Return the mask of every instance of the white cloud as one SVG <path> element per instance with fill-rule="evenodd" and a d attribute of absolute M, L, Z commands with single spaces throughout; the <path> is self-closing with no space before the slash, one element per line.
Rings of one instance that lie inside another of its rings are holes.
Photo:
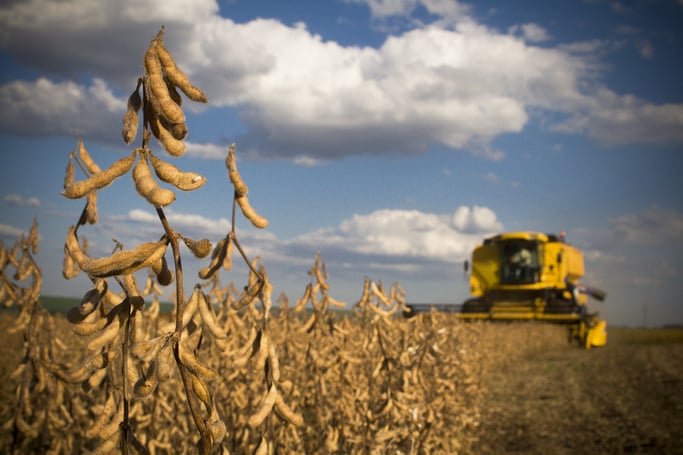
<path fill-rule="evenodd" d="M 16 194 L 7 194 L 3 197 L 3 201 L 7 204 L 17 206 L 22 206 L 37 207 L 41 206 L 40 201 L 37 197 L 32 197 L 24 198 L 23 196 Z"/>
<path fill-rule="evenodd" d="M 676 104 L 670 103 L 658 105 L 654 105 L 640 98 L 630 95 L 620 96 L 607 89 L 602 89 L 596 95 L 590 108 L 579 110 L 567 120 L 559 123 L 552 128 L 558 131 L 573 133 L 584 133 L 599 143 L 608 146 L 615 146 L 634 143 L 683 143 L 683 104 Z"/>
<path fill-rule="evenodd" d="M 599 85 L 593 56 L 606 45 L 598 40 L 555 48 L 541 48 L 528 44 L 548 38 L 547 32 L 537 24 L 523 24 L 516 29 L 525 39 L 494 31 L 473 21 L 461 3 L 442 0 L 370 0 L 366 2 L 374 16 L 410 15 L 418 7 L 440 18 L 456 18 L 449 22 L 437 21 L 388 38 L 379 48 L 343 46 L 308 31 L 303 23 L 288 26 L 274 19 L 258 19 L 239 24 L 219 16 L 216 3 L 209 0 L 195 2 L 150 0 L 113 5 L 108 2 L 66 0 L 60 3 L 37 0 L 15 3 L 0 12 L 4 48 L 24 63 L 59 76 L 60 80 L 13 81 L 0 87 L 0 101 L 5 106 L 0 117 L 0 130 L 29 135 L 78 133 L 120 144 L 119 127 L 127 96 L 142 70 L 140 62 L 146 44 L 163 22 L 166 26 L 165 41 L 179 65 L 208 96 L 212 107 L 236 107 L 247 132 L 237 139 L 246 157 L 290 159 L 306 166 L 351 155 L 419 154 L 438 144 L 453 149 L 463 149 L 490 160 L 502 159 L 503 153 L 490 145 L 500 134 L 521 132 L 529 121 L 529 110 L 546 110 L 560 114 L 557 130 L 588 135 L 603 144 L 681 140 L 681 104 L 657 105 L 612 93 Z M 188 154 L 208 159 L 224 157 L 225 146 L 188 142 Z M 82 85 L 72 81 L 75 75 L 93 75 L 93 83 Z M 188 109 L 202 109 L 187 102 Z"/>
<path fill-rule="evenodd" d="M 426 213 L 415 210 L 395 210 L 385 209 L 362 215 L 357 214 L 343 221 L 336 229 L 324 229 L 301 236 L 294 240 L 294 244 L 316 245 L 319 250 L 324 251 L 326 247 L 344 250 L 362 255 L 394 258 L 394 263 L 409 262 L 413 260 L 446 262 L 452 263 L 461 261 L 469 255 L 473 247 L 485 236 L 501 230 L 502 226 L 490 209 L 476 206 L 471 209 L 462 205 L 452 215 Z"/>
<path fill-rule="evenodd" d="M 192 157 L 206 159 L 225 159 L 228 155 L 230 145 L 220 145 L 208 143 L 197 143 L 186 141 L 186 155 Z"/>
<path fill-rule="evenodd" d="M 16 238 L 20 238 L 21 236 L 25 234 L 25 231 L 10 225 L 0 223 L 0 236 Z"/>
<path fill-rule="evenodd" d="M 482 180 L 488 183 L 497 184 L 495 183 L 500 183 L 501 179 L 496 173 L 492 172 L 487 172 L 489 173 L 486 173 L 481 176 Z"/>
<path fill-rule="evenodd" d="M 389 16 L 406 16 L 412 13 L 418 4 L 418 0 L 356 0 L 357 3 L 366 3 L 370 10 L 372 16 L 376 18 L 381 18 Z"/>
<path fill-rule="evenodd" d="M 292 239 L 278 239 L 270 231 L 239 231 L 238 236 L 250 239 L 257 245 L 258 253 L 272 261 L 307 263 L 317 250 L 325 256 L 336 255 L 341 257 L 354 258 L 359 268 L 368 261 L 367 257 L 382 258 L 393 265 L 418 261 L 455 263 L 461 261 L 469 255 L 472 248 L 486 236 L 499 232 L 504 228 L 492 210 L 486 207 L 474 206 L 460 206 L 451 214 L 441 214 L 427 213 L 415 210 L 400 210 L 384 209 L 365 214 L 357 214 L 343 221 L 336 227 L 307 232 Z M 227 234 L 230 229 L 230 221 L 224 218 L 214 219 L 200 215 L 166 210 L 166 216 L 170 224 L 180 232 L 192 238 L 208 238 L 213 241 Z M 139 224 L 130 233 L 149 236 L 152 231 L 160 233 L 159 217 L 151 211 L 135 209 L 118 218 L 117 222 Z"/>
<path fill-rule="evenodd" d="M 439 18 L 434 21 L 438 24 L 450 23 L 467 18 L 471 7 L 456 0 L 346 0 L 351 3 L 364 4 L 368 6 L 372 18 L 376 20 L 384 20 L 397 17 L 400 18 L 412 19 L 414 23 L 422 23 L 413 17 L 419 7 L 422 7 L 428 13 Z"/>
<path fill-rule="evenodd" d="M 550 36 L 546 29 L 537 24 L 533 23 L 527 23 L 510 27 L 509 32 L 514 35 L 519 35 L 529 42 L 541 42 L 549 40 Z"/>
<path fill-rule="evenodd" d="M 40 78 L 33 82 L 17 81 L 0 86 L 0 103 L 9 107 L 0 113 L 0 129 L 14 133 L 32 136 L 51 134 L 70 135 L 75 132 L 81 134 L 85 132 L 98 137 L 120 137 L 120 131 L 112 132 L 111 124 L 118 128 L 125 110 L 126 102 L 114 96 L 104 80 L 98 79 L 93 80 L 92 85 L 88 87 L 69 82 L 56 83 L 44 78 Z"/>
<path fill-rule="evenodd" d="M 672 210 L 668 210 L 658 207 L 652 207 L 644 211 L 636 214 L 624 215 L 610 220 L 611 232 L 612 238 L 617 239 L 621 242 L 646 245 L 679 243 L 683 236 L 683 214 Z"/>

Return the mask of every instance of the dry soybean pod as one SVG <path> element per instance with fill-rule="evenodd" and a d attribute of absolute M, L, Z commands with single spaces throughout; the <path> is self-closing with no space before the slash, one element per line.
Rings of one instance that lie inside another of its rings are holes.
<path fill-rule="evenodd" d="M 195 190 L 203 186 L 206 182 L 206 178 L 199 174 L 192 172 L 181 171 L 179 168 L 172 164 L 164 161 L 152 154 L 149 154 L 149 157 L 156 174 L 159 179 L 165 182 L 172 184 L 177 188 L 183 191 L 190 191 Z"/>
<path fill-rule="evenodd" d="M 73 163 L 73 155 L 74 154 L 70 153 L 65 173 L 63 188 L 65 189 L 69 187 L 74 184 L 75 176 L 75 167 Z"/>
<path fill-rule="evenodd" d="M 238 196 L 236 200 L 242 212 L 247 219 L 251 222 L 253 226 L 260 229 L 264 229 L 269 225 L 268 220 L 257 213 L 250 204 L 246 195 Z"/>
<path fill-rule="evenodd" d="M 88 193 L 87 197 L 86 214 L 86 219 L 89 224 L 96 224 L 98 220 L 97 201 L 97 191 L 93 191 Z"/>
<path fill-rule="evenodd" d="M 141 97 L 139 91 L 139 83 L 138 86 L 131 94 L 128 99 L 127 110 L 123 117 L 122 138 L 126 144 L 129 144 L 136 138 L 139 120 L 138 113 L 141 107 L 142 103 Z"/>
<path fill-rule="evenodd" d="M 76 268 L 75 263 L 73 258 L 65 246 L 64 250 L 63 269 L 63 275 L 65 279 L 69 280 L 77 276 L 81 269 L 77 267 Z"/>
<path fill-rule="evenodd" d="M 157 55 L 166 76 L 170 82 L 179 88 L 192 100 L 197 102 L 206 103 L 208 100 L 202 91 L 196 87 L 192 85 L 187 77 L 177 66 L 173 58 L 163 44 L 163 39 L 160 35 L 156 42 L 156 49 Z"/>
<path fill-rule="evenodd" d="M 261 425 L 265 419 L 271 412 L 274 406 L 278 396 L 279 392 L 276 387 L 275 383 L 273 383 L 265 397 L 262 401 L 257 410 L 256 413 L 249 417 L 247 423 L 251 428 L 255 428 Z"/>
<path fill-rule="evenodd" d="M 90 258 L 86 260 L 82 268 L 88 275 L 100 278 L 133 273 L 138 270 L 150 266 L 158 261 L 165 254 L 168 244 L 167 240 L 163 239 L 157 242 L 149 242 L 142 244 L 131 250 L 120 251 L 108 257 L 98 258 Z"/>
<path fill-rule="evenodd" d="M 88 170 L 91 174 L 95 174 L 101 172 L 100 167 L 96 164 L 87 150 L 82 139 L 79 139 L 79 157 Z"/>
<path fill-rule="evenodd" d="M 133 177 L 137 192 L 149 202 L 156 207 L 164 207 L 172 203 L 175 199 L 175 194 L 171 190 L 160 187 L 152 175 L 147 160 L 147 153 L 146 149 L 136 149 L 141 151 L 139 159 L 133 171 Z"/>
<path fill-rule="evenodd" d="M 74 183 L 62 191 L 62 195 L 71 199 L 77 199 L 82 197 L 93 191 L 101 189 L 109 185 L 115 180 L 130 170 L 135 160 L 136 152 L 133 152 L 132 154 L 116 161 L 107 169 L 92 175 L 88 178 Z"/>
<path fill-rule="evenodd" d="M 165 255 L 162 255 L 159 260 L 151 264 L 151 267 L 156 277 L 158 282 L 163 286 L 167 286 L 172 282 L 174 278 L 174 274 L 168 267 Z M 148 281 L 151 290 L 156 285 L 150 277 Z M 143 296 L 150 292 L 142 292 Z M 147 286 L 145 289 L 147 290 Z"/>
<path fill-rule="evenodd" d="M 221 339 L 225 339 L 227 335 L 226 331 L 222 328 L 218 322 L 215 314 L 209 300 L 201 289 L 201 285 L 197 285 L 194 292 L 198 294 L 198 304 L 201 317 L 205 325 L 210 331 L 214 338 Z"/>
<path fill-rule="evenodd" d="M 228 242 L 228 236 L 218 241 L 212 252 L 212 259 L 210 263 L 207 267 L 202 268 L 198 273 L 199 277 L 203 279 L 208 279 L 214 275 L 216 271 L 220 268 L 224 260 L 227 253 L 227 247 L 226 242 Z"/>
<path fill-rule="evenodd" d="M 182 365 L 192 373 L 200 377 L 209 380 L 217 378 L 217 372 L 212 368 L 201 363 L 194 354 L 181 343 L 178 343 L 178 355 Z"/>
<path fill-rule="evenodd" d="M 153 107 L 148 104 L 149 108 L 146 109 L 145 116 L 150 129 L 159 142 L 170 155 L 176 157 L 182 156 L 185 152 L 186 147 L 184 142 L 175 138 L 172 133 L 162 123 L 159 118 Z M 156 101 L 152 94 L 149 98 Z"/>
<path fill-rule="evenodd" d="M 304 423 L 302 416 L 294 412 L 287 404 L 278 392 L 274 406 L 277 413 L 284 419 L 291 424 L 295 426 L 302 426 Z"/>
<path fill-rule="evenodd" d="M 234 154 L 235 150 L 235 144 L 233 143 L 230 147 L 228 155 L 226 158 L 225 162 L 228 173 L 229 178 L 233 185 L 235 190 L 235 192 L 238 196 L 242 196 L 248 194 L 248 188 L 242 179 L 237 169 L 236 162 Z"/>
<path fill-rule="evenodd" d="M 65 243 L 65 248 L 67 252 L 79 266 L 81 270 L 89 258 L 87 256 L 82 250 L 79 243 L 78 239 L 76 236 L 76 226 L 71 226 L 68 232 Z"/>
<path fill-rule="evenodd" d="M 186 246 L 190 249 L 194 256 L 201 259 L 207 256 L 212 250 L 212 246 L 211 242 L 207 239 L 202 239 L 197 241 L 184 236 L 181 236 L 182 239 Z"/>
<path fill-rule="evenodd" d="M 224 270 L 228 271 L 231 270 L 232 266 L 232 256 L 234 249 L 234 242 L 231 237 L 230 234 L 227 238 L 228 245 L 227 246 L 227 250 L 224 258 L 222 263 Z"/>
<path fill-rule="evenodd" d="M 171 98 L 169 91 L 163 78 L 162 68 L 158 58 L 157 44 L 158 40 L 154 39 L 151 43 L 144 57 L 144 66 L 147 74 L 147 78 L 149 87 L 159 103 L 160 109 L 160 113 L 172 124 L 185 122 L 185 117 L 183 112 L 179 105 Z"/>

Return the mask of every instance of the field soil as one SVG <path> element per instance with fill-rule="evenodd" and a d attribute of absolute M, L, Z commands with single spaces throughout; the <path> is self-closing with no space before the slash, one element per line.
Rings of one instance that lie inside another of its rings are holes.
<path fill-rule="evenodd" d="M 608 345 L 585 352 L 573 344 L 549 344 L 543 348 L 511 356 L 488 369 L 483 377 L 485 393 L 482 404 L 482 423 L 479 429 L 480 437 L 472 453 L 500 454 L 509 453 L 534 454 L 683 454 L 683 330 L 608 329 Z"/>

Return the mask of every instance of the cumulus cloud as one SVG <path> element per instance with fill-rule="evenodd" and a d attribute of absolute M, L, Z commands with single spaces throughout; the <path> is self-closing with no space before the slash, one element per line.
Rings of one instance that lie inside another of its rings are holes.
<path fill-rule="evenodd" d="M 20 229 L 10 225 L 0 223 L 0 236 L 5 237 L 18 238 L 22 236 L 25 232 Z"/>
<path fill-rule="evenodd" d="M 550 36 L 546 29 L 537 24 L 533 23 L 526 23 L 524 24 L 518 24 L 510 27 L 509 32 L 514 35 L 519 35 L 523 37 L 526 41 L 531 42 L 541 42 L 549 40 Z"/>
<path fill-rule="evenodd" d="M 446 22 L 437 20 L 388 37 L 380 47 L 343 46 L 311 32 L 301 23 L 289 26 L 273 19 L 257 19 L 241 24 L 219 16 L 216 2 L 208 0 L 194 2 L 150 0 L 118 2 L 36 0 L 11 3 L 0 8 L 0 26 L 3 30 L 2 46 L 23 64 L 54 75 L 56 80 L 14 81 L 0 87 L 0 100 L 5 107 L 0 115 L 0 130 L 17 134 L 86 134 L 121 144 L 111 125 L 120 124 L 126 97 L 141 71 L 140 58 L 160 22 L 167 25 L 165 41 L 180 66 L 209 97 L 211 106 L 237 108 L 246 132 L 238 138 L 244 157 L 294 160 L 304 166 L 351 155 L 420 154 L 435 145 L 465 150 L 488 159 L 502 159 L 503 153 L 490 145 L 498 135 L 520 132 L 530 120 L 529 110 L 546 110 L 559 115 L 558 131 L 585 134 L 604 144 L 681 140 L 681 104 L 658 105 L 615 94 L 600 86 L 590 57 L 601 44 L 543 49 L 532 44 L 549 38 L 547 32 L 537 24 L 523 24 L 513 30 L 523 38 L 498 32 L 473 21 L 463 3 L 441 0 L 364 0 L 374 16 L 406 16 L 420 8 L 436 18 L 452 18 Z M 223 157 L 224 146 L 196 143 L 188 145 L 188 154 L 209 159 Z M 85 75 L 93 77 L 91 83 L 73 82 Z M 191 102 L 188 109 L 200 109 Z"/>
<path fill-rule="evenodd" d="M 105 81 L 96 78 L 90 86 L 83 86 L 71 81 L 56 83 L 43 77 L 33 81 L 16 81 L 0 86 L 0 103 L 9 108 L 0 111 L 0 129 L 10 133 L 30 136 L 43 135 L 69 135 L 75 132 L 81 134 L 86 132 L 95 137 L 120 140 L 120 134 L 111 132 L 111 124 L 119 125 L 126 105 L 125 100 L 116 98 Z"/>
<path fill-rule="evenodd" d="M 427 213 L 415 210 L 394 210 L 388 209 L 378 210 L 368 214 L 357 214 L 345 220 L 338 227 L 322 229 L 294 239 L 294 244 L 317 245 L 321 250 L 325 247 L 344 250 L 362 255 L 390 258 L 399 263 L 412 260 L 433 261 L 452 263 L 461 261 L 468 256 L 474 246 L 485 236 L 502 230 L 502 224 L 498 221 L 494 212 L 487 208 L 476 206 L 472 208 L 461 206 L 452 214 L 439 214 Z"/>
<path fill-rule="evenodd" d="M 611 232 L 612 237 L 619 241 L 634 244 L 648 245 L 657 244 L 665 244 L 673 241 L 678 243 L 683 236 L 683 214 L 672 210 L 664 209 L 660 207 L 652 207 L 640 213 L 625 215 L 610 220 Z"/>
<path fill-rule="evenodd" d="M 460 206 L 451 214 L 439 214 L 410 210 L 380 209 L 367 214 L 356 214 L 344 220 L 337 226 L 307 232 L 290 239 L 279 239 L 270 232 L 249 230 L 238 232 L 239 238 L 252 245 L 249 251 L 268 258 L 269 262 L 308 264 L 316 252 L 320 252 L 330 260 L 352 264 L 361 270 L 368 263 L 373 262 L 377 268 L 381 263 L 390 269 L 410 268 L 422 263 L 457 263 L 468 257 L 473 247 L 485 237 L 502 231 L 503 225 L 491 209 L 479 206 Z M 180 232 L 192 238 L 208 238 L 213 241 L 226 235 L 230 229 L 230 221 L 224 218 L 214 219 L 200 215 L 167 210 L 166 215 L 170 224 Z M 136 226 L 128 234 L 138 241 L 148 241 L 151 234 L 160 230 L 158 216 L 152 211 L 135 209 L 122 216 L 112 217 L 109 221 Z"/>
<path fill-rule="evenodd" d="M 676 104 L 670 103 L 658 105 L 654 105 L 640 98 L 630 95 L 620 96 L 607 89 L 602 89 L 596 95 L 589 109 L 580 109 L 568 119 L 553 126 L 554 130 L 572 133 L 579 133 L 586 134 L 597 142 L 607 146 L 616 146 L 634 143 L 683 143 L 683 104 Z"/>
<path fill-rule="evenodd" d="M 29 197 L 27 198 L 17 194 L 7 194 L 3 197 L 3 201 L 7 204 L 16 206 L 20 206 L 39 207 L 40 205 L 40 200 L 36 197 Z"/>

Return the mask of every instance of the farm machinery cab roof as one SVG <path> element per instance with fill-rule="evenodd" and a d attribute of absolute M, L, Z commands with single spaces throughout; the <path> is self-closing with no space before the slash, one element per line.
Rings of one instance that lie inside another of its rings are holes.
<path fill-rule="evenodd" d="M 467 320 L 536 320 L 567 324 L 572 335 L 579 340 L 584 347 L 600 346 L 606 344 L 606 322 L 598 318 L 597 313 L 589 313 L 587 303 L 589 296 L 601 301 L 606 297 L 603 291 L 583 285 L 579 281 L 584 275 L 584 262 L 582 252 L 564 241 L 564 236 L 531 232 L 511 232 L 489 237 L 473 250 L 471 262 L 465 261 L 465 269 L 469 274 L 471 297 L 461 305 L 409 304 L 406 316 L 435 310 L 456 313 L 459 318 Z"/>

